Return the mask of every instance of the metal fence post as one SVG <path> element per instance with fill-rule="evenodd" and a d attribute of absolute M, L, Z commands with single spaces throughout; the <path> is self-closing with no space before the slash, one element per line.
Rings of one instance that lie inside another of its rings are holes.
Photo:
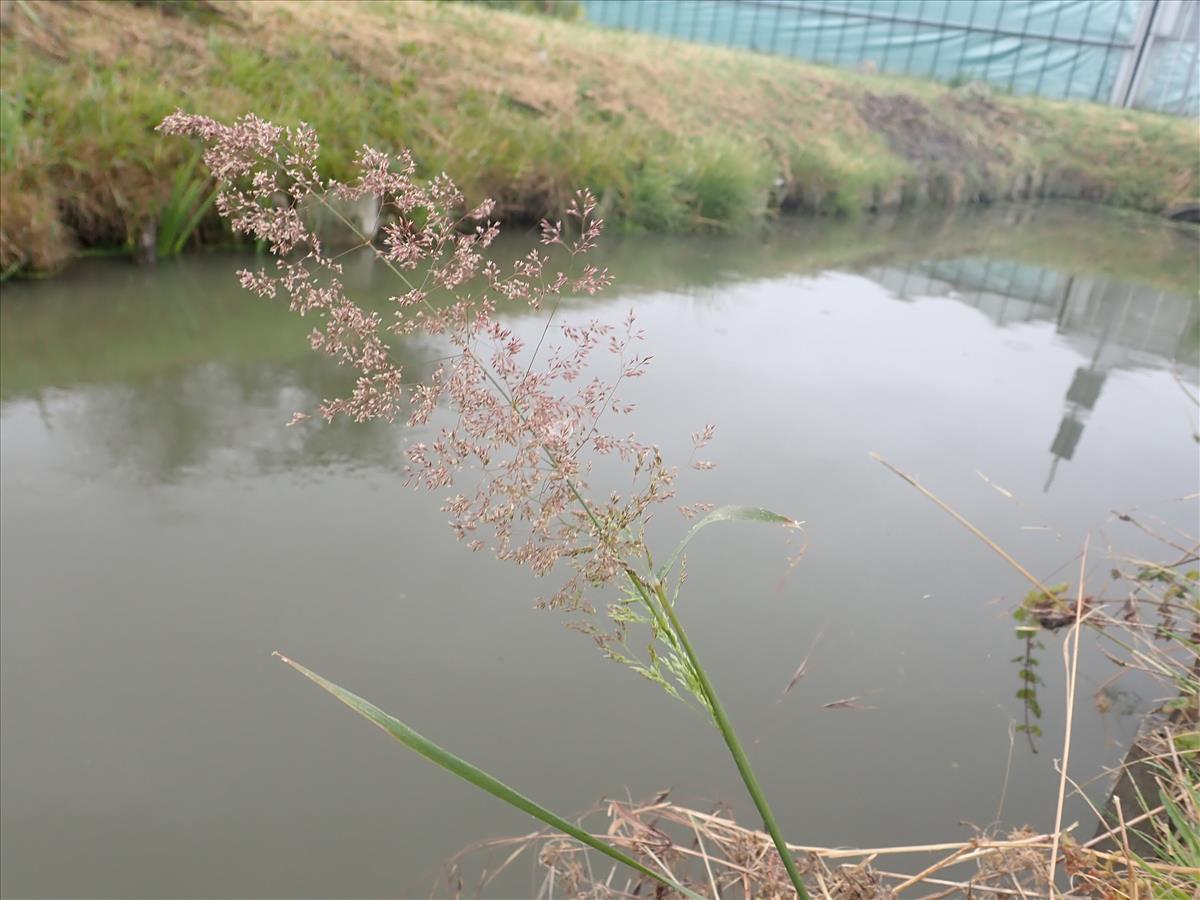
<path fill-rule="evenodd" d="M 924 22 L 924 16 L 926 5 L 926 0 L 920 0 L 915 17 L 922 24 L 918 25 L 914 25 L 908 53 L 905 63 L 904 74 L 911 74 L 912 70 L 912 65 L 916 47 Z"/>
<path fill-rule="evenodd" d="M 841 64 L 843 44 L 845 35 L 849 22 L 849 18 L 843 14 L 840 20 L 837 41 L 834 52 L 834 64 Z M 855 62 L 862 62 L 862 57 L 860 53 L 860 58 Z"/>
<path fill-rule="evenodd" d="M 1039 71 L 1035 85 L 1032 92 L 1033 96 L 1041 96 L 1041 88 L 1046 71 L 1049 66 L 1050 56 L 1054 46 L 1053 36 L 1057 34 L 1057 29 L 1063 5 L 1059 4 L 1055 9 L 1053 19 L 1050 26 L 1049 31 L 1051 38 L 1045 42 L 1046 57 L 1043 59 L 1043 63 Z"/>
<path fill-rule="evenodd" d="M 993 7 L 997 10 L 992 29 L 998 31 L 1000 21 L 1004 13 L 1008 0 L 997 0 Z M 980 78 L 982 81 L 991 83 L 990 74 L 995 53 L 990 53 L 987 58 L 983 68 L 983 72 Z"/>
<path fill-rule="evenodd" d="M 1196 15 L 1196 11 L 1192 10 L 1193 17 L 1192 22 L 1196 27 L 1192 35 L 1193 51 L 1188 71 L 1194 76 L 1197 72 L 1200 61 L 1200 15 Z M 1190 111 L 1190 102 L 1195 84 L 1195 77 L 1188 77 L 1180 102 L 1179 115 L 1187 115 Z"/>
<path fill-rule="evenodd" d="M 949 24 L 950 10 L 950 0 L 943 0 L 943 15 L 939 30 L 938 40 L 935 46 L 934 53 L 931 63 L 929 73 L 929 77 L 936 78 L 936 72 L 937 66 L 941 53 L 943 43 L 947 38 L 948 33 L 950 30 Z M 964 32 L 964 45 L 965 47 L 966 34 Z"/>
<path fill-rule="evenodd" d="M 1110 101 L 1111 105 L 1127 107 L 1131 104 L 1145 68 L 1145 63 L 1149 58 L 1149 51 L 1154 39 L 1154 26 L 1162 0 L 1144 0 L 1131 39 L 1132 48 L 1126 54 L 1114 83 Z"/>
<path fill-rule="evenodd" d="M 967 23 L 963 32 L 963 47 L 961 52 L 957 69 L 957 74 L 962 75 L 966 65 L 966 61 L 971 41 L 972 29 L 974 25 L 975 14 L 980 5 L 974 3 L 970 5 L 970 11 Z"/>
<path fill-rule="evenodd" d="M 1069 99 L 1071 95 L 1071 89 L 1081 53 L 1077 52 L 1072 62 L 1068 75 L 1066 88 L 1064 93 L 1064 97 Z M 1089 4 L 1085 9 L 1083 20 L 1081 24 L 1079 38 L 1081 39 L 1086 38 L 1088 26 L 1094 9 L 1094 4 Z"/>
<path fill-rule="evenodd" d="M 863 29 L 862 39 L 858 56 L 859 61 L 866 60 L 866 53 L 871 25 L 870 20 L 864 20 L 862 25 Z M 846 18 L 849 19 L 849 14 L 846 12 Z M 877 63 L 877 68 L 882 68 Z"/>
<path fill-rule="evenodd" d="M 1027 11 L 1016 51 L 1012 64 L 1012 69 L 1007 88 L 1010 93 L 1015 93 L 1015 86 L 1023 50 L 1029 41 L 1029 27 L 1034 11 L 1034 0 L 1027 0 Z"/>
<path fill-rule="evenodd" d="M 803 12 L 797 16 L 794 27 L 793 34 L 789 56 L 793 58 L 797 57 L 797 49 L 801 31 L 801 27 Z"/>
<path fill-rule="evenodd" d="M 878 68 L 881 73 L 886 70 L 886 63 L 890 54 L 894 37 L 897 18 L 897 14 L 899 11 L 899 0 L 894 0 L 892 11 L 892 19 L 890 23 L 885 45 Z"/>

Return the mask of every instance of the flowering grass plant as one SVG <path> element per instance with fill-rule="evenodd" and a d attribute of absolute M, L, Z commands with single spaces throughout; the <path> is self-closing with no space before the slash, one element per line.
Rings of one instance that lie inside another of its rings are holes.
<path fill-rule="evenodd" d="M 634 408 L 617 394 L 626 380 L 642 377 L 650 362 L 632 310 L 618 329 L 594 319 L 579 325 L 556 323 L 558 308 L 573 295 L 598 293 L 612 281 L 609 273 L 585 261 L 603 231 L 593 195 L 579 191 L 560 221 L 541 223 L 541 244 L 506 270 L 487 256 L 500 230 L 490 200 L 471 207 L 446 174 L 421 182 L 409 151 L 395 157 L 364 146 L 357 156 L 358 177 L 346 183 L 318 175 L 319 142 L 311 127 L 282 128 L 249 114 L 230 125 L 177 111 L 160 124 L 162 132 L 199 138 L 205 146 L 203 160 L 220 186 L 215 207 L 237 232 L 269 245 L 275 265 L 238 273 L 243 287 L 260 296 L 285 299 L 294 313 L 315 319 L 310 345 L 356 371 L 353 390 L 317 406 L 320 418 L 401 422 L 436 436 L 407 444 L 407 482 L 446 495 L 442 508 L 459 540 L 544 576 L 566 575 L 542 605 L 584 615 L 577 627 L 591 635 L 601 650 L 679 698 L 694 697 L 719 730 L 800 898 L 807 898 L 806 888 L 736 733 L 682 625 L 677 607 L 685 548 L 700 529 L 720 521 L 758 521 L 796 529 L 797 521 L 761 508 L 684 506 L 684 515 L 698 518 L 676 549 L 658 567 L 645 540 L 645 525 L 656 508 L 674 498 L 676 471 L 654 447 L 615 425 Z M 385 224 L 377 241 L 361 240 L 398 279 L 390 316 L 363 308 L 346 295 L 339 264 L 305 222 L 305 205 L 318 202 L 353 229 L 357 227 L 338 212 L 339 202 L 375 199 Z M 697 897 L 665 871 L 656 871 L 570 823 L 426 739 L 372 705 L 283 656 L 285 661 L 406 745 L 490 793 L 674 890 Z M 426 378 L 414 382 L 394 358 L 392 343 L 422 333 L 448 345 L 451 351 Z M 540 338 L 530 347 L 498 318 L 498 309 L 518 302 L 543 312 L 546 319 Z M 616 458 L 630 474 L 630 491 L 597 497 L 588 485 L 593 463 L 604 457 Z M 601 625 L 588 596 L 620 582 L 622 593 Z M 609 354 L 612 375 L 605 379 L 596 374 L 595 351 Z M 647 645 L 646 659 L 628 649 L 635 628 Z M 692 435 L 698 451 L 714 437 L 712 425 Z M 552 266 L 552 252 L 566 265 Z"/>

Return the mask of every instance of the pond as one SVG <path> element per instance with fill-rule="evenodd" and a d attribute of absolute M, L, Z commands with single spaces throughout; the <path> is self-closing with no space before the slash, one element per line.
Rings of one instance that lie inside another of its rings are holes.
<path fill-rule="evenodd" d="M 403 488 L 402 428 L 286 424 L 294 412 L 345 389 L 348 375 L 307 349 L 307 324 L 238 289 L 233 273 L 248 257 L 215 254 L 140 269 L 117 261 L 87 260 L 52 281 L 6 285 L 0 309 L 0 436 L 2 440 L 2 892 L 8 896 L 404 896 L 434 893 L 443 862 L 468 842 L 531 830 L 532 823 L 400 747 L 270 657 L 278 649 L 401 717 L 415 728 L 561 813 L 581 811 L 604 797 L 649 797 L 662 788 L 695 805 L 725 800 L 748 825 L 754 816 L 717 734 L 699 714 L 601 656 L 557 614 L 531 609 L 548 585 L 457 544 L 435 497 Z M 1028 585 L 994 553 L 869 455 L 873 451 L 919 479 L 1047 582 L 1075 580 L 1084 536 L 1091 532 L 1090 589 L 1103 595 L 1112 552 L 1163 558 L 1162 545 L 1114 514 L 1129 511 L 1163 535 L 1197 532 L 1197 388 L 1197 232 L 1084 207 L 1042 206 L 845 222 L 789 223 L 748 238 L 605 237 L 600 255 L 617 280 L 605 295 L 573 302 L 567 315 L 617 321 L 634 307 L 655 362 L 627 396 L 638 403 L 631 427 L 686 466 L 692 431 L 715 422 L 714 471 L 681 474 L 682 499 L 765 505 L 805 521 L 806 554 L 789 573 L 790 548 L 777 534 L 739 525 L 709 530 L 693 546 L 681 609 L 791 841 L 864 847 L 962 839 L 994 820 L 1052 828 L 1064 701 L 1060 637 L 1045 638 L 1042 737 L 1011 735 L 1022 716 L 1011 614 Z M 1125 678 L 1104 714 L 1090 700 L 1114 669 L 1085 639 L 1070 770 L 1083 781 L 1120 761 L 1155 687 Z M 353 291 L 386 297 L 391 276 L 360 255 L 346 265 Z M 655 536 L 669 550 L 687 523 L 661 511 Z M 527 313 L 510 319 L 518 333 L 536 338 L 543 321 Z M 414 343 L 401 349 L 420 367 L 438 348 Z M 1090 829 L 1087 806 L 1074 800 L 1066 817 Z M 528 860 L 505 893 L 531 889 Z M 808 674 L 785 696 L 782 689 L 805 656 Z M 1100 777 L 1087 790 L 1102 802 L 1108 783 Z"/>

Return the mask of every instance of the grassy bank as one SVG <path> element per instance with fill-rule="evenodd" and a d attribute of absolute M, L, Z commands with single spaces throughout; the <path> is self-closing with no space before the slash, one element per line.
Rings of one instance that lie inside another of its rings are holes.
<path fill-rule="evenodd" d="M 630 229 L 659 231 L 734 230 L 777 210 L 849 213 L 864 209 L 1031 196 L 1071 196 L 1154 212 L 1199 193 L 1194 123 L 1096 106 L 1017 99 L 836 70 L 459 3 L 286 4 L 282 3 L 169 4 L 4 2 L 0 109 L 1 273 L 51 271 L 87 248 L 135 248 L 147 238 L 159 254 L 227 238 L 204 202 L 210 191 L 187 144 L 155 135 L 154 125 L 177 106 L 227 119 L 249 111 L 285 123 L 303 119 L 317 126 L 328 175 L 346 177 L 358 146 L 412 147 L 424 172 L 449 171 L 471 196 L 492 195 L 510 222 L 557 213 L 572 190 L 585 184 L 601 195 L 608 218 Z"/>

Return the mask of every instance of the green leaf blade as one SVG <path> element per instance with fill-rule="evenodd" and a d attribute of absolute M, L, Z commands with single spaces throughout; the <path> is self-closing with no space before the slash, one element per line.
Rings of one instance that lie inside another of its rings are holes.
<path fill-rule="evenodd" d="M 705 900 L 700 895 L 662 874 L 656 872 L 629 856 L 540 805 L 472 764 L 458 757 L 431 741 L 368 701 L 333 683 L 280 653 L 275 652 L 279 659 L 413 751 L 471 784 L 607 856 L 694 900 Z"/>
<path fill-rule="evenodd" d="M 787 528 L 798 529 L 802 523 L 796 520 L 761 507 L 739 506 L 723 506 L 711 511 L 699 520 L 687 533 L 657 574 L 660 581 L 667 578 L 688 545 L 698 532 L 710 525 L 725 521 L 752 522 L 781 525 Z"/>

